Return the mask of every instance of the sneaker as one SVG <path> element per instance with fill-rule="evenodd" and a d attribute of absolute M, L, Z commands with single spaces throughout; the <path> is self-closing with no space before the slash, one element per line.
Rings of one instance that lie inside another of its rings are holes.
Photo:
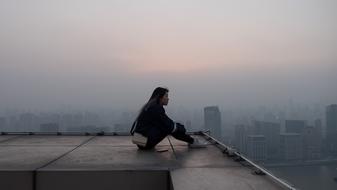
<path fill-rule="evenodd" d="M 202 142 L 198 139 L 194 138 L 194 142 L 190 144 L 188 144 L 189 148 L 206 148 L 207 143 Z"/>

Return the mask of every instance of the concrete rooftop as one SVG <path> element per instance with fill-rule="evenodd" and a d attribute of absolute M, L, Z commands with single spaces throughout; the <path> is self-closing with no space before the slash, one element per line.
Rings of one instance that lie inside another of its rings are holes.
<path fill-rule="evenodd" d="M 254 189 L 263 190 L 273 190 L 284 189 L 266 175 L 256 175 L 251 168 L 226 156 L 219 148 L 212 144 L 202 149 L 189 149 L 186 143 L 176 140 L 172 137 L 169 137 L 174 148 L 173 150 L 167 138 L 158 145 L 155 150 L 147 151 L 140 151 L 136 146 L 132 144 L 130 136 L 63 136 L 41 135 L 0 135 L 0 189 L 7 190 L 34 190 L 79 189 L 83 190 L 92 189 L 165 189 L 186 190 L 211 189 L 250 190 Z M 202 140 L 207 141 L 203 136 L 194 136 Z"/>

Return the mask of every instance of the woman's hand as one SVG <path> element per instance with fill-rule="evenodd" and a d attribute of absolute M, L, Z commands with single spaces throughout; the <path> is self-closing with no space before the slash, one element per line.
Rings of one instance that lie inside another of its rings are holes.
<path fill-rule="evenodd" d="M 176 123 L 176 126 L 177 128 L 175 132 L 182 133 L 186 133 L 186 130 L 183 124 L 180 123 Z"/>

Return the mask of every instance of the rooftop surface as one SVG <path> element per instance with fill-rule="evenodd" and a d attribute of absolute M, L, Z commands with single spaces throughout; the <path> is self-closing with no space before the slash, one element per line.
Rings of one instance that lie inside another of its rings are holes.
<path fill-rule="evenodd" d="M 286 189 L 266 175 L 256 175 L 251 168 L 241 162 L 237 162 L 227 156 L 215 145 L 211 143 L 205 148 L 197 149 L 189 149 L 187 144 L 170 137 L 163 140 L 154 150 L 142 151 L 132 144 L 130 136 L 70 136 L 36 135 L 0 135 L 0 187 L 5 190 L 10 189 L 30 190 L 41 189 L 79 189 L 83 190 L 90 189 L 158 189 L 192 190 L 203 189 L 225 189 L 250 190 L 254 189 L 265 190 L 271 190 Z M 206 142 L 206 137 L 197 135 L 196 137 Z"/>

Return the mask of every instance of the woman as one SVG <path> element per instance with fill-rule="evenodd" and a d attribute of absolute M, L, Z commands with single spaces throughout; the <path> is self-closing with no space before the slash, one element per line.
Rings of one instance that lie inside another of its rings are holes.
<path fill-rule="evenodd" d="M 153 148 L 168 135 L 172 135 L 176 139 L 187 142 L 191 148 L 205 147 L 205 145 L 201 143 L 196 139 L 186 134 L 186 130 L 184 126 L 180 123 L 176 123 L 167 116 L 163 107 L 167 105 L 169 100 L 168 95 L 169 90 L 161 87 L 157 87 L 153 92 L 149 100 L 142 108 L 139 114 L 134 123 L 130 132 L 133 136 L 133 142 L 141 149 L 151 149 Z"/>

